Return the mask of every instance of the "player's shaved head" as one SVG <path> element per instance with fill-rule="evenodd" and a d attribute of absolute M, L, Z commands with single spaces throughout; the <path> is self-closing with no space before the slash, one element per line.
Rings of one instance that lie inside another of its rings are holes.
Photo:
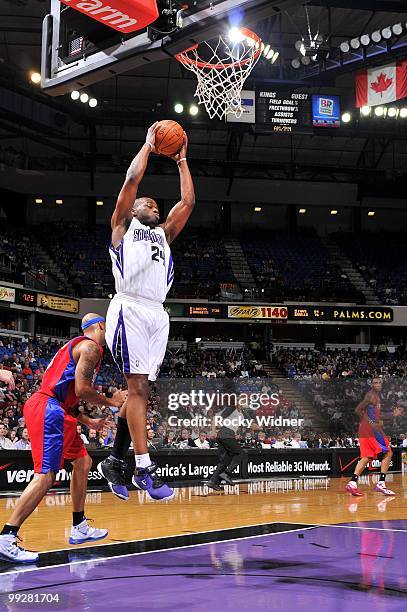
<path fill-rule="evenodd" d="M 103 346 L 105 343 L 105 337 L 106 325 L 104 317 L 97 313 L 87 313 L 82 319 L 81 326 L 83 331 L 83 335 L 91 338 Z"/>
<path fill-rule="evenodd" d="M 133 216 L 139 220 L 143 224 L 149 227 L 153 228 L 157 226 L 159 222 L 159 213 L 157 204 L 153 198 L 147 197 L 142 197 L 136 199 L 133 205 L 132 212 Z"/>
<path fill-rule="evenodd" d="M 82 319 L 81 323 L 81 327 L 82 327 L 91 320 L 97 318 L 99 318 L 101 315 L 97 313 L 87 313 Z M 86 329 L 91 329 L 93 326 L 93 325 L 89 327 Z M 97 323 L 93 324 L 96 325 L 96 324 Z"/>

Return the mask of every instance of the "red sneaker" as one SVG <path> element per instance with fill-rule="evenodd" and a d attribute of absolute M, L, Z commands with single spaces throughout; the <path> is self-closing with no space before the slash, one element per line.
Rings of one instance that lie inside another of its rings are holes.
<path fill-rule="evenodd" d="M 363 496 L 363 494 L 358 488 L 356 482 L 355 484 L 353 480 L 346 485 L 345 490 L 355 497 L 359 497 Z"/>

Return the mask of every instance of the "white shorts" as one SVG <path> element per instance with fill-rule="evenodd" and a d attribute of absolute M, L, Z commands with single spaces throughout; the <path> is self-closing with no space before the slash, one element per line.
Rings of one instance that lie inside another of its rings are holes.
<path fill-rule="evenodd" d="M 155 381 L 164 358 L 168 340 L 169 330 L 169 317 L 162 305 L 139 298 L 124 297 L 119 294 L 114 297 L 110 303 L 106 318 L 106 342 L 119 369 L 125 374 L 147 374 L 150 381 Z"/>

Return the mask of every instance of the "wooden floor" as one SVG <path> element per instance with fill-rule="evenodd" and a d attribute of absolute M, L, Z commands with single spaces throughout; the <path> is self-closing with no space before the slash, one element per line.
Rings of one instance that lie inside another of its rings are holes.
<path fill-rule="evenodd" d="M 363 498 L 355 498 L 344 492 L 345 479 L 329 479 L 319 478 L 276 480 L 246 483 L 226 488 L 224 493 L 213 492 L 202 486 L 178 488 L 172 502 L 159 503 L 148 500 L 143 492 L 132 491 L 128 502 L 121 501 L 108 492 L 90 492 L 87 497 L 86 516 L 94 520 L 95 526 L 107 528 L 110 534 L 106 539 L 95 544 L 146 539 L 265 523 L 280 522 L 311 524 L 333 524 L 379 520 L 407 520 L 407 475 L 396 474 L 389 476 L 388 485 L 397 495 L 391 499 L 373 491 L 377 476 L 362 477 L 360 488 L 366 493 Z M 68 541 L 71 522 L 71 499 L 69 494 L 49 494 L 19 532 L 25 548 L 42 552 L 69 548 Z M 16 496 L 0 497 L 0 523 L 5 524 L 18 499 Z"/>

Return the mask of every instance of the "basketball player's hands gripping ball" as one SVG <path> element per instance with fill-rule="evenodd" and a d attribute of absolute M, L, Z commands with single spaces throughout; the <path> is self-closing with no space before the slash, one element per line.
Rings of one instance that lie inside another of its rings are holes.
<path fill-rule="evenodd" d="M 155 132 L 155 151 L 159 154 L 168 156 L 177 161 L 176 157 L 180 155 L 181 151 L 185 144 L 185 133 L 182 127 L 176 122 L 172 120 L 164 120 L 159 122 Z"/>
<path fill-rule="evenodd" d="M 157 151 L 155 145 L 156 132 L 158 128 L 160 122 L 156 122 L 148 129 L 146 137 L 146 143 L 148 143 L 151 147 L 152 152 L 157 153 Z"/>

